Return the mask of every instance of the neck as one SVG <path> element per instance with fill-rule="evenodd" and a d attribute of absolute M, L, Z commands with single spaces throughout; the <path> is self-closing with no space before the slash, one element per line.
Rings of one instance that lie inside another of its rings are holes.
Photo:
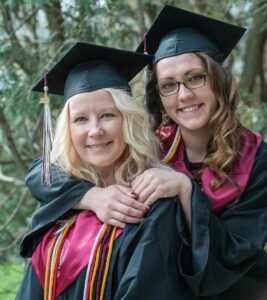
<path fill-rule="evenodd" d="M 188 159 L 191 162 L 202 162 L 204 159 L 207 153 L 207 149 L 208 143 L 210 139 L 210 133 L 204 132 L 187 132 L 182 129 L 181 130 L 182 134 Z"/>
<path fill-rule="evenodd" d="M 98 170 L 98 173 L 104 186 L 108 186 L 111 185 L 116 184 L 114 173 L 114 171 L 111 167 L 110 169 L 112 170 L 108 170 L 102 171 L 103 170 Z"/>

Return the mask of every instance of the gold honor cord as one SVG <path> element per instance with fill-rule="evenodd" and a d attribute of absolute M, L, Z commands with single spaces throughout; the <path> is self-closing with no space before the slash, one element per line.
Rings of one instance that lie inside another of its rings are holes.
<path fill-rule="evenodd" d="M 74 218 L 69 222 L 68 222 L 63 230 L 58 234 L 54 237 L 49 248 L 48 253 L 46 265 L 45 279 L 44 290 L 44 300 L 53 300 L 57 298 L 55 296 L 56 292 L 56 274 L 61 253 L 63 247 L 67 236 L 70 229 L 72 225 L 76 220 L 76 218 Z"/>
<path fill-rule="evenodd" d="M 164 162 L 168 162 L 173 158 L 174 154 L 175 154 L 180 142 L 181 138 L 181 132 L 180 127 L 178 127 L 176 132 L 174 140 L 171 147 L 170 148 L 168 152 L 163 159 Z"/>

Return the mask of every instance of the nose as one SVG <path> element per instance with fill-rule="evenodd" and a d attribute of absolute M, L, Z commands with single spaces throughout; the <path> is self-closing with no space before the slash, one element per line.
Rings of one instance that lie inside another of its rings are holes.
<path fill-rule="evenodd" d="M 88 130 L 88 136 L 93 137 L 98 137 L 103 135 L 104 134 L 104 130 L 101 128 L 100 124 L 96 123 L 92 123 L 94 124 L 90 124 Z"/>
<path fill-rule="evenodd" d="M 178 100 L 182 101 L 186 101 L 186 100 L 191 98 L 193 95 L 193 94 L 192 90 L 188 89 L 184 84 L 180 84 L 179 91 L 177 92 L 177 96 Z"/>

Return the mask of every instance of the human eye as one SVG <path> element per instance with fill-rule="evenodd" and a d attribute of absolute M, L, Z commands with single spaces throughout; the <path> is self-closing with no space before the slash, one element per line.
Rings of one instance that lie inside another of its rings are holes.
<path fill-rule="evenodd" d="M 112 113 L 105 113 L 101 115 L 101 118 L 112 118 L 116 116 Z"/>
<path fill-rule="evenodd" d="M 88 121 L 87 120 L 87 118 L 83 116 L 78 117 L 74 118 L 74 123 L 80 123 Z"/>
<path fill-rule="evenodd" d="M 176 82 L 174 81 L 165 81 L 167 82 L 163 82 L 158 85 L 158 86 L 160 90 L 161 91 L 166 92 L 171 91 L 176 88 Z"/>
<path fill-rule="evenodd" d="M 200 73 L 198 74 L 194 74 L 188 77 L 187 80 L 190 83 L 196 83 L 203 82 L 203 79 L 204 81 L 206 77 L 206 73 Z"/>
<path fill-rule="evenodd" d="M 194 74 L 185 79 L 185 83 L 187 87 L 192 89 L 201 87 L 201 86 L 205 85 L 206 79 L 207 74 L 205 73 L 197 73 L 199 74 Z"/>

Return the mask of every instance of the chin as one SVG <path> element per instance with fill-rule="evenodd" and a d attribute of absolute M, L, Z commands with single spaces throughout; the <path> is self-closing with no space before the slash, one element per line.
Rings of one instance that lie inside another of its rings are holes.
<path fill-rule="evenodd" d="M 186 125 L 180 124 L 181 128 L 187 131 L 193 131 L 191 132 L 197 131 L 195 132 L 199 131 L 208 130 L 207 125 L 205 124 L 197 124 L 193 123 L 195 124 L 184 124 Z"/>

